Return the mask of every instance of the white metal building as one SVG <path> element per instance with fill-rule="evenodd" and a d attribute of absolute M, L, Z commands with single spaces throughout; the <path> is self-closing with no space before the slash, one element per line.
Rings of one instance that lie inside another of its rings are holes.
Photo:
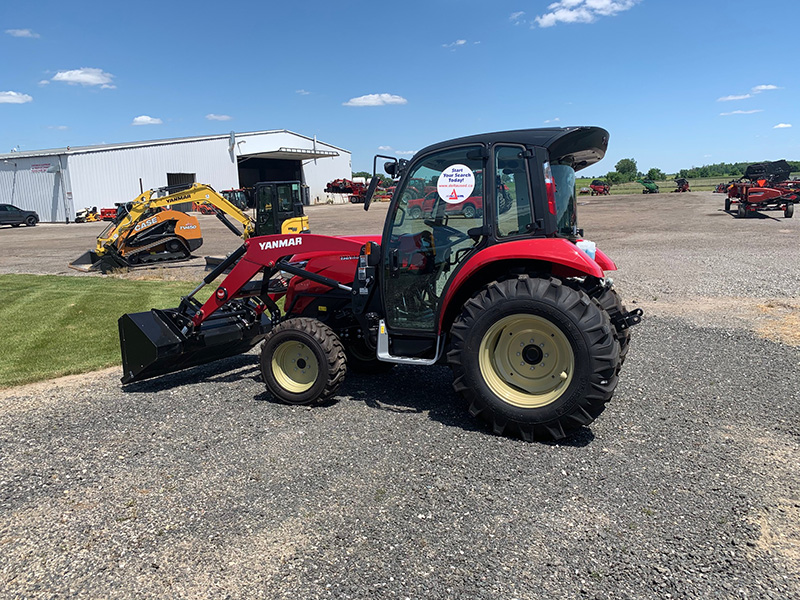
<path fill-rule="evenodd" d="M 309 187 L 310 203 L 326 201 L 324 189 L 329 180 L 352 177 L 351 152 L 286 130 L 274 130 L 116 144 L 0 154 L 0 203 L 12 204 L 27 210 L 36 210 L 43 222 L 65 222 L 74 219 L 76 211 L 88 207 L 114 207 L 115 203 L 128 202 L 144 190 L 170 185 L 196 182 L 208 184 L 218 191 L 250 186 L 259 181 L 301 181 Z"/>

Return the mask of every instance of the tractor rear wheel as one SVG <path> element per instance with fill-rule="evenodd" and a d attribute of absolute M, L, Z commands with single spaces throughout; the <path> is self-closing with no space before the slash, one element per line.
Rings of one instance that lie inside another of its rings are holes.
<path fill-rule="evenodd" d="M 787 218 L 791 218 L 793 217 L 794 209 L 794 204 L 792 203 L 787 203 L 787 204 L 784 210 L 784 217 Z"/>
<path fill-rule="evenodd" d="M 570 432 L 590 423 L 603 411 L 617 384 L 620 349 L 607 313 L 583 292 L 562 284 L 558 279 L 521 276 L 491 283 L 468 301 L 451 329 L 452 343 L 448 361 L 454 373 L 454 388 L 468 401 L 470 413 L 488 422 L 496 433 L 516 433 L 528 441 L 563 438 Z"/>
<path fill-rule="evenodd" d="M 612 288 L 606 288 L 596 299 L 599 304 L 608 314 L 613 326 L 614 319 L 620 314 L 628 313 L 616 291 Z M 619 366 L 621 367 L 625 360 L 628 350 L 630 342 L 630 334 L 629 329 L 620 329 L 614 326 L 614 328 L 620 349 L 619 356 Z"/>
<path fill-rule="evenodd" d="M 344 349 L 337 335 L 324 323 L 312 318 L 300 317 L 281 322 L 272 331 L 263 344 L 260 358 L 261 370 L 267 388 L 275 397 L 288 404 L 303 405 L 326 399 L 335 393 L 344 379 L 346 372 L 346 361 Z"/>

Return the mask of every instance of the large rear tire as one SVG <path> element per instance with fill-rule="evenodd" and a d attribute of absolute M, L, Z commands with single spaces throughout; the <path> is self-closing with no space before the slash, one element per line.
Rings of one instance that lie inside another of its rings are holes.
<path fill-rule="evenodd" d="M 302 405 L 324 400 L 336 392 L 344 379 L 347 369 L 344 349 L 337 335 L 325 324 L 315 319 L 299 317 L 280 322 L 272 331 L 263 343 L 260 360 L 262 375 L 267 388 L 276 398 L 289 404 Z"/>
<path fill-rule="evenodd" d="M 454 373 L 454 389 L 467 400 L 471 414 L 489 423 L 496 434 L 517 434 L 529 441 L 564 438 L 570 432 L 594 421 L 604 409 L 616 386 L 619 363 L 619 346 L 607 313 L 583 292 L 563 285 L 559 279 L 521 276 L 489 284 L 468 301 L 451 329 L 451 349 L 448 353 L 448 361 Z"/>

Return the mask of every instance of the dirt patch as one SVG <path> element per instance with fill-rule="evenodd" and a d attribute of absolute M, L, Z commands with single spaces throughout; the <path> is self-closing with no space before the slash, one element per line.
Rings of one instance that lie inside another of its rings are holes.
<path fill-rule="evenodd" d="M 685 318 L 700 326 L 725 327 L 735 327 L 748 329 L 764 339 L 795 347 L 800 347 L 800 301 L 786 298 L 756 299 L 745 297 L 695 297 L 678 301 L 651 301 L 639 302 L 637 306 L 643 308 L 645 315 L 675 317 Z"/>

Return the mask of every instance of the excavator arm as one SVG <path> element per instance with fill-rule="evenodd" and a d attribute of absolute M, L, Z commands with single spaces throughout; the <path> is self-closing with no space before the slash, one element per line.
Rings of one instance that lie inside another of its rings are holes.
<path fill-rule="evenodd" d="M 124 214 L 120 216 L 98 236 L 95 249 L 88 251 L 69 264 L 70 268 L 84 272 L 100 270 L 104 273 L 119 268 L 125 268 L 142 260 L 179 260 L 201 245 L 202 239 L 196 218 L 176 211 L 157 212 L 158 209 L 185 202 L 208 204 L 215 208 L 217 217 L 238 236 L 247 239 L 255 233 L 255 223 L 253 219 L 209 186 L 195 183 L 188 187 L 173 191 L 167 188 L 145 191 L 124 207 Z M 243 230 L 239 231 L 226 217 L 231 217 L 242 225 Z M 156 251 L 160 254 L 147 254 Z M 171 193 L 157 195 L 166 191 Z"/>
<path fill-rule="evenodd" d="M 109 251 L 110 246 L 116 245 L 117 241 L 126 237 L 139 226 L 149 211 L 171 205 L 186 202 L 192 202 L 209 204 L 225 215 L 229 216 L 238 221 L 243 227 L 243 232 L 238 232 L 245 240 L 254 234 L 255 227 L 253 221 L 249 216 L 214 190 L 208 185 L 195 183 L 190 187 L 164 196 L 152 197 L 159 190 L 147 190 L 131 202 L 127 213 L 103 232 L 97 239 L 96 253 L 101 256 Z"/>

